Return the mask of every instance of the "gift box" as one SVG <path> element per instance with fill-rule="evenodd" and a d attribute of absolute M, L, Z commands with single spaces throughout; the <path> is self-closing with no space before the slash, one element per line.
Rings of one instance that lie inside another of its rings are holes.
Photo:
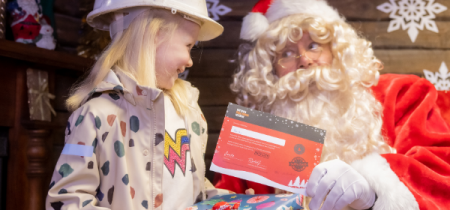
<path fill-rule="evenodd" d="M 51 112 L 56 116 L 56 112 L 51 105 L 49 100 L 55 98 L 55 96 L 49 93 L 48 88 L 48 75 L 46 71 L 42 71 L 33 69 L 27 69 L 27 80 L 28 94 L 28 98 L 30 117 L 31 120 L 51 121 Z"/>
<path fill-rule="evenodd" d="M 303 196 L 299 194 L 261 194 L 255 195 L 233 194 L 226 195 L 218 195 L 196 204 L 192 206 L 185 209 L 186 210 L 257 210 L 261 209 L 268 210 L 297 210 L 304 209 L 302 205 L 303 201 Z"/>

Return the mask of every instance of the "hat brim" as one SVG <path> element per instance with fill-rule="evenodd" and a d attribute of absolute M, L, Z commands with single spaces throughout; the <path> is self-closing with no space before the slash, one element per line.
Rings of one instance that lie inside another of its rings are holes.
<path fill-rule="evenodd" d="M 195 15 L 187 13 L 186 12 L 187 15 L 192 16 L 200 20 L 204 24 L 202 24 L 199 32 L 198 41 L 208 41 L 212 39 L 216 38 L 222 34 L 224 30 L 224 27 L 209 17 L 201 15 Z"/>
<path fill-rule="evenodd" d="M 168 10 L 175 9 L 179 12 L 190 16 L 201 21 L 202 23 L 201 27 L 199 32 L 198 41 L 207 41 L 215 38 L 221 35 L 224 30 L 223 26 L 218 23 L 209 17 L 204 15 L 198 14 L 181 9 L 177 8 L 176 6 L 172 7 L 168 7 L 163 5 L 156 5 L 147 3 L 143 3 L 139 5 L 127 6 L 125 2 L 125 4 L 116 4 L 105 7 L 91 11 L 88 15 L 86 20 L 89 25 L 96 29 L 105 31 L 109 31 L 109 25 L 112 20 L 112 15 L 107 15 L 113 12 L 130 8 L 139 7 L 150 7 L 166 9 Z"/>

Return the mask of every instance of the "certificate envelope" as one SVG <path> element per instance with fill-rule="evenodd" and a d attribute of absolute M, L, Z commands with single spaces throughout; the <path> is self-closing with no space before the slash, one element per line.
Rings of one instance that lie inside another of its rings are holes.
<path fill-rule="evenodd" d="M 230 103 L 227 110 L 212 162 L 210 170 L 281 189 L 288 191 L 305 195 L 305 188 L 310 175 L 314 167 L 319 163 L 326 132 L 325 130 L 317 128 L 283 118 Z"/>

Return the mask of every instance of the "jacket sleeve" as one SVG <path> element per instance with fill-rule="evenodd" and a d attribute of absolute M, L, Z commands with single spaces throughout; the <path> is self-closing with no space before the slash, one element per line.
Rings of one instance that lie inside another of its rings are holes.
<path fill-rule="evenodd" d="M 199 112 L 197 116 L 199 119 L 200 123 L 201 131 L 199 129 L 199 131 L 204 139 L 204 143 L 202 146 L 202 154 L 203 158 L 202 159 L 203 163 L 206 167 L 205 161 L 207 144 L 208 144 L 208 126 L 206 120 L 200 107 L 197 102 L 198 94 L 198 90 L 194 88 L 193 87 L 194 91 L 190 91 L 194 93 L 195 93 L 194 102 L 192 105 Z M 206 178 L 204 173 L 203 175 L 204 179 L 203 187 L 204 185 L 205 198 L 207 199 L 217 195 L 221 195 L 230 194 L 228 190 L 216 188 L 214 186 L 207 177 Z M 205 167 L 205 171 L 207 170 Z M 196 202 L 199 201 L 198 199 Z"/>
<path fill-rule="evenodd" d="M 450 154 L 450 130 L 448 125 L 441 116 L 436 100 L 438 95 L 434 86 L 426 80 L 412 75 L 399 75 L 387 74 L 381 76 L 378 85 L 372 88 L 374 95 L 383 104 L 383 134 L 387 143 L 398 151 L 395 154 L 372 155 L 352 164 L 369 182 L 377 193 L 378 199 L 373 209 L 446 209 L 450 204 Z"/>
<path fill-rule="evenodd" d="M 98 150 L 96 148 L 99 140 L 97 133 L 95 116 L 89 111 L 89 107 L 85 105 L 74 112 L 70 117 L 67 124 L 64 149 L 57 162 L 51 181 L 50 187 L 46 201 L 46 209 L 56 210 L 65 209 L 70 210 L 81 209 L 104 210 L 108 208 L 96 207 L 95 205 L 99 199 L 101 200 L 104 196 L 100 191 L 97 195 L 97 189 L 100 184 L 100 174 L 97 159 Z"/>

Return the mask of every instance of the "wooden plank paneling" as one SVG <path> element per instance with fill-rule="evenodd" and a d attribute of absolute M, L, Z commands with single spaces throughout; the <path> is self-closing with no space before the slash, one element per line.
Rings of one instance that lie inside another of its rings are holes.
<path fill-rule="evenodd" d="M 55 74 L 55 86 L 59 88 L 55 88 L 55 97 L 56 95 L 55 102 L 55 110 L 60 111 L 67 111 L 67 109 L 65 105 L 65 101 L 66 101 L 69 95 L 70 90 L 73 84 L 77 81 L 77 77 L 72 77 L 59 74 Z"/>
<path fill-rule="evenodd" d="M 223 16 L 219 16 L 220 20 L 228 20 L 232 19 L 236 20 L 240 20 L 251 11 L 253 7 L 258 1 L 259 0 L 221 0 L 219 4 L 227 7 L 233 10 Z"/>
<path fill-rule="evenodd" d="M 205 159 L 205 163 L 206 169 L 205 177 L 209 180 L 210 180 L 211 183 L 213 183 L 214 179 L 215 173 L 214 171 L 210 171 L 210 167 L 212 160 L 208 159 Z"/>
<path fill-rule="evenodd" d="M 406 30 L 399 30 L 388 33 L 387 29 L 389 25 L 389 21 L 350 21 L 349 23 L 361 34 L 373 43 L 373 48 L 431 48 L 450 49 L 450 21 L 436 21 L 436 24 L 439 30 L 439 34 L 428 30 L 421 30 L 419 33 L 415 42 L 411 42 Z M 225 29 L 223 34 L 215 39 L 203 43 L 199 46 L 206 48 L 216 48 L 237 49 L 240 44 L 245 41 L 239 39 L 242 22 L 238 21 L 220 21 Z"/>
<path fill-rule="evenodd" d="M 237 63 L 231 63 L 230 60 L 235 59 L 235 54 L 238 52 L 234 49 L 214 50 L 212 49 L 201 49 L 192 52 L 192 57 L 194 64 L 189 70 L 189 74 L 188 79 L 191 77 L 230 77 L 234 72 L 237 67 Z"/>
<path fill-rule="evenodd" d="M 367 39 L 371 41 L 374 48 L 427 48 L 446 49 L 450 49 L 450 21 L 436 21 L 436 24 L 439 30 L 439 34 L 428 30 L 424 30 L 420 31 L 414 43 L 411 41 L 408 35 L 407 30 L 399 30 L 391 32 L 386 32 L 389 25 L 389 21 L 365 21 L 363 22 L 355 21 L 349 23 Z"/>
<path fill-rule="evenodd" d="M 199 101 L 199 105 L 204 106 L 228 105 L 228 102 L 234 101 L 235 96 L 231 92 L 229 86 L 231 83 L 231 78 L 191 78 L 187 79 L 192 83 L 192 85 L 198 88 L 200 92 Z"/>
<path fill-rule="evenodd" d="M 231 48 L 233 49 L 238 47 L 242 42 L 243 41 L 239 39 L 242 22 L 240 21 L 219 21 L 219 22 L 224 28 L 224 32 L 218 37 L 209 41 L 204 42 L 200 45 L 201 47 L 210 48 Z"/>
<path fill-rule="evenodd" d="M 10 110 L 14 110 L 18 108 L 16 104 L 16 78 L 17 72 L 20 67 L 15 66 L 12 62 L 8 62 L 9 58 L 0 57 L 0 71 L 2 72 L 0 78 L 0 87 L 3 92 L 0 96 L 0 126 L 11 127 L 15 124 L 15 112 Z"/>
<path fill-rule="evenodd" d="M 69 16 L 63 14 L 55 13 L 55 21 L 57 37 L 57 40 L 59 44 L 66 46 L 76 47 L 78 45 L 78 41 L 81 36 L 80 32 L 81 24 L 81 20 L 82 19 Z"/>
<path fill-rule="evenodd" d="M 64 130 L 67 124 L 67 122 L 71 114 L 71 112 L 69 112 L 57 111 L 57 115 L 55 116 L 53 116 L 52 121 L 56 128 L 57 126 L 58 130 L 59 128 L 63 128 L 63 130 Z"/>
<path fill-rule="evenodd" d="M 212 159 L 214 154 L 214 150 L 215 150 L 220 133 L 219 132 L 216 132 L 212 133 L 208 133 L 207 151 L 205 154 L 205 158 L 210 159 Z"/>
<path fill-rule="evenodd" d="M 222 125 L 228 104 L 221 106 L 201 106 L 201 109 L 205 117 L 208 124 L 208 132 L 219 132 L 222 126 Z M 235 103 L 235 101 L 231 101 L 229 102 Z"/>
<path fill-rule="evenodd" d="M 79 0 L 55 0 L 54 3 L 54 12 L 58 13 L 63 14 L 74 17 L 78 17 L 81 18 L 82 14 L 79 10 L 81 1 Z"/>
<path fill-rule="evenodd" d="M 426 69 L 430 71 L 434 72 L 438 71 L 440 66 L 443 61 L 446 62 L 447 66 L 450 66 L 450 50 L 375 50 L 375 55 L 384 63 L 385 69 L 380 73 L 389 73 L 410 74 L 423 75 L 423 69 Z"/>
<path fill-rule="evenodd" d="M 56 49 L 55 50 L 55 51 L 62 52 L 74 55 L 77 55 L 77 51 L 75 46 L 69 46 L 57 45 Z"/>
<path fill-rule="evenodd" d="M 376 8 L 383 3 L 389 3 L 389 0 L 328 0 L 329 5 L 333 7 L 343 16 L 350 20 L 356 19 L 363 20 L 389 20 L 389 14 L 381 11 Z M 242 17 L 248 14 L 251 10 L 257 1 L 257 0 L 224 0 L 219 3 L 231 8 L 233 11 L 224 15 L 225 16 L 220 16 L 220 20 L 226 20 L 231 18 L 235 18 Z M 447 10 L 437 14 L 437 19 L 446 19 L 450 18 L 450 11 L 448 8 Z M 446 0 L 437 0 L 436 3 L 440 3 L 450 9 L 450 2 Z"/>

